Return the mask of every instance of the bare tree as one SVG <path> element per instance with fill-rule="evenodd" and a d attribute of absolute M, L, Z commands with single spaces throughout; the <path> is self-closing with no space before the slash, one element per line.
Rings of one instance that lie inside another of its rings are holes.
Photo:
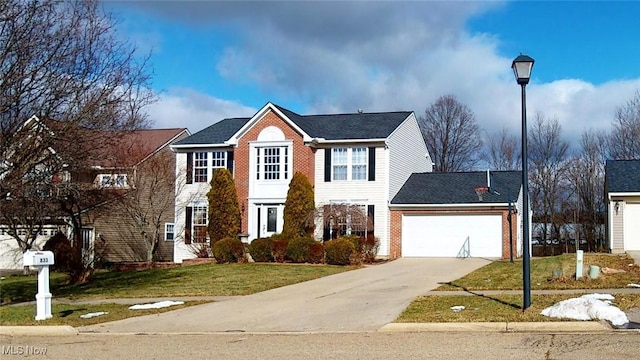
<path fill-rule="evenodd" d="M 611 159 L 621 160 L 640 159 L 640 88 L 635 94 L 625 105 L 621 106 L 616 109 L 615 118 L 612 124 L 612 130 L 608 140 L 608 154 Z"/>
<path fill-rule="evenodd" d="M 136 257 L 143 261 L 153 261 L 158 251 L 167 217 L 174 213 L 174 193 L 180 193 L 183 183 L 176 184 L 175 166 L 171 166 L 175 162 L 173 153 L 167 148 L 153 155 L 144 161 L 131 167 L 133 171 L 130 178 L 129 188 L 115 204 L 115 211 L 121 211 L 127 215 L 128 223 L 133 231 L 130 237 L 133 241 L 129 245 L 132 249 Z M 136 158 L 135 153 L 148 154 L 149 152 L 143 144 L 135 143 L 131 155 Z"/>
<path fill-rule="evenodd" d="M 487 161 L 491 169 L 498 170 L 520 170 L 522 165 L 520 147 L 518 139 L 515 135 L 509 133 L 507 129 L 503 128 L 500 132 L 491 134 L 488 137 L 488 146 Z"/>
<path fill-rule="evenodd" d="M 444 95 L 426 109 L 425 116 L 418 119 L 427 146 L 431 157 L 435 165 L 435 171 L 444 172 L 470 170 L 479 161 L 482 151 L 482 143 L 480 131 L 473 113 L 467 106 L 459 102 L 454 95 Z"/>
<path fill-rule="evenodd" d="M 571 180 L 574 201 L 575 219 L 579 224 L 580 230 L 587 242 L 587 250 L 595 252 L 602 243 L 598 242 L 604 238 L 603 230 L 604 220 L 604 180 L 605 146 L 606 140 L 604 136 L 597 134 L 592 130 L 583 132 L 580 142 L 580 149 L 570 164 L 568 173 Z M 576 241 L 580 240 L 580 236 L 576 236 Z"/>
<path fill-rule="evenodd" d="M 102 11 L 97 0 L 65 2 L 53 0 L 5 0 L 0 2 L 0 102 L 0 201 L 4 218 L 20 218 L 15 211 L 19 202 L 34 201 L 27 188 L 34 188 L 31 173 L 40 172 L 37 188 L 48 188 L 49 191 L 39 191 L 42 197 L 57 208 L 35 207 L 36 211 L 28 216 L 28 222 L 36 224 L 63 216 L 72 227 L 72 246 L 81 246 L 82 240 L 83 210 L 105 200 L 76 180 L 105 155 L 92 149 L 100 148 L 107 141 L 101 132 L 119 129 L 131 129 L 147 125 L 143 107 L 155 99 L 149 85 L 149 73 L 146 63 L 148 57 L 139 57 L 133 46 L 115 35 L 115 19 Z M 84 281 L 90 279 L 92 269 L 85 273 L 73 277 L 72 281 Z M 40 120 L 27 122 L 35 114 Z M 31 226 L 26 221 L 18 226 Z M 68 180 L 55 182 L 62 177 Z"/>
<path fill-rule="evenodd" d="M 561 126 L 556 118 L 546 119 L 543 113 L 537 113 L 529 133 L 529 178 L 531 185 L 531 191 L 532 209 L 538 224 L 538 230 L 543 241 L 560 239 L 560 230 L 565 222 L 563 218 L 564 209 L 567 205 L 569 189 L 567 181 L 567 175 L 569 160 L 569 143 L 562 138 Z"/>

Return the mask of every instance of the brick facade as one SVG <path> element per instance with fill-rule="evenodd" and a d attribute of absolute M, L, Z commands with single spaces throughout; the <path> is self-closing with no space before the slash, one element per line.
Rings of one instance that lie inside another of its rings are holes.
<path fill-rule="evenodd" d="M 257 140 L 261 131 L 270 126 L 278 127 L 283 133 L 286 139 L 293 142 L 292 148 L 293 164 L 293 168 L 290 177 L 296 172 L 301 172 L 305 174 L 313 186 L 314 182 L 314 162 L 315 150 L 304 144 L 302 135 L 299 133 L 284 120 L 271 110 L 270 110 L 261 118 L 239 138 L 237 146 L 234 150 L 234 176 L 240 207 L 246 209 L 242 214 L 242 233 L 248 233 L 248 204 L 250 165 L 250 148 L 249 143 Z"/>

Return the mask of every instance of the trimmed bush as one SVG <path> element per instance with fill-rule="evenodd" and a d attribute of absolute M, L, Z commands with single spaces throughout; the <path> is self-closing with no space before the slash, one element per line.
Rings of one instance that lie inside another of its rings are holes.
<path fill-rule="evenodd" d="M 351 240 L 344 238 L 338 238 L 326 242 L 324 244 L 326 260 L 327 264 L 336 265 L 349 265 L 351 262 L 351 257 L 356 251 L 355 246 Z"/>
<path fill-rule="evenodd" d="M 284 221 L 282 233 L 286 235 L 289 239 L 313 234 L 314 224 L 314 215 L 315 207 L 313 187 L 306 176 L 300 172 L 296 172 L 293 176 L 290 182 L 283 215 Z"/>
<path fill-rule="evenodd" d="M 208 202 L 208 223 L 207 230 L 212 245 L 221 239 L 235 237 L 240 231 L 241 217 L 234 179 L 230 171 L 223 168 L 214 171 L 210 184 L 210 189 L 207 194 Z"/>
<path fill-rule="evenodd" d="M 259 238 L 252 241 L 248 246 L 248 250 L 252 257 L 254 261 L 259 262 L 273 262 L 274 260 L 271 251 L 271 245 L 272 241 L 271 238 Z"/>
<path fill-rule="evenodd" d="M 322 263 L 324 260 L 324 250 L 325 252 L 324 245 L 320 242 L 315 241 L 317 242 L 314 242 L 309 249 L 308 260 L 307 260 L 309 263 L 316 264 Z"/>
<path fill-rule="evenodd" d="M 365 263 L 371 263 L 375 262 L 375 259 L 378 253 L 380 245 L 380 242 L 378 238 L 372 235 L 369 235 L 365 238 L 360 238 L 360 243 L 359 250 Z"/>
<path fill-rule="evenodd" d="M 271 252 L 272 256 L 276 262 L 283 263 L 287 258 L 288 240 L 280 234 L 275 234 L 270 237 L 271 245 Z"/>
<path fill-rule="evenodd" d="M 287 255 L 288 259 L 295 263 L 300 263 L 309 262 L 309 253 L 310 247 L 314 245 L 316 241 L 313 237 L 309 236 L 298 236 L 290 240 L 287 247 Z"/>
<path fill-rule="evenodd" d="M 218 263 L 228 263 L 243 262 L 245 258 L 244 257 L 244 244 L 237 238 L 228 237 L 218 241 L 213 245 L 213 253 L 215 258 Z"/>

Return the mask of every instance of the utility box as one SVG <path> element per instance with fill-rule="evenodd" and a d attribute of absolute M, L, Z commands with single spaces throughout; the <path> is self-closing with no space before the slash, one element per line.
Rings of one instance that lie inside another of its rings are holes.
<path fill-rule="evenodd" d="M 54 264 L 54 254 L 50 251 L 26 251 L 23 255 L 23 266 L 35 266 L 38 270 L 38 292 L 36 295 L 36 313 L 35 320 L 44 320 L 52 318 L 51 307 L 51 299 L 52 295 L 49 290 L 49 266 Z"/>
<path fill-rule="evenodd" d="M 28 251 L 23 254 L 23 266 L 49 266 L 54 264 L 54 256 L 53 252 L 49 251 Z"/>

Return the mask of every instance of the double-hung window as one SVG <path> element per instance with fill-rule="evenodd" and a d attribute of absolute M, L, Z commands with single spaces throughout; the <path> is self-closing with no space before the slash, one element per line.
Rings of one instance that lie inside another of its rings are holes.
<path fill-rule="evenodd" d="M 174 223 L 165 223 L 165 241 L 173 241 L 174 239 L 174 234 L 175 228 Z"/>
<path fill-rule="evenodd" d="M 367 180 L 367 150 L 366 146 L 361 148 L 332 148 L 332 180 L 336 181 L 341 180 Z"/>
<path fill-rule="evenodd" d="M 195 183 L 208 182 L 208 152 L 194 152 L 194 161 L 193 168 L 194 174 L 193 178 Z"/>
<path fill-rule="evenodd" d="M 188 154 L 188 168 L 192 168 L 192 174 L 193 182 L 200 183 L 209 182 L 212 177 L 215 170 L 221 168 L 226 168 L 228 160 L 226 151 L 214 151 L 210 152 L 193 152 L 193 160 L 191 160 Z M 191 167 L 190 161 L 194 161 Z"/>
<path fill-rule="evenodd" d="M 205 205 L 197 205 L 193 207 L 193 242 L 200 243 L 206 242 L 207 234 L 208 217 L 207 206 Z"/>

